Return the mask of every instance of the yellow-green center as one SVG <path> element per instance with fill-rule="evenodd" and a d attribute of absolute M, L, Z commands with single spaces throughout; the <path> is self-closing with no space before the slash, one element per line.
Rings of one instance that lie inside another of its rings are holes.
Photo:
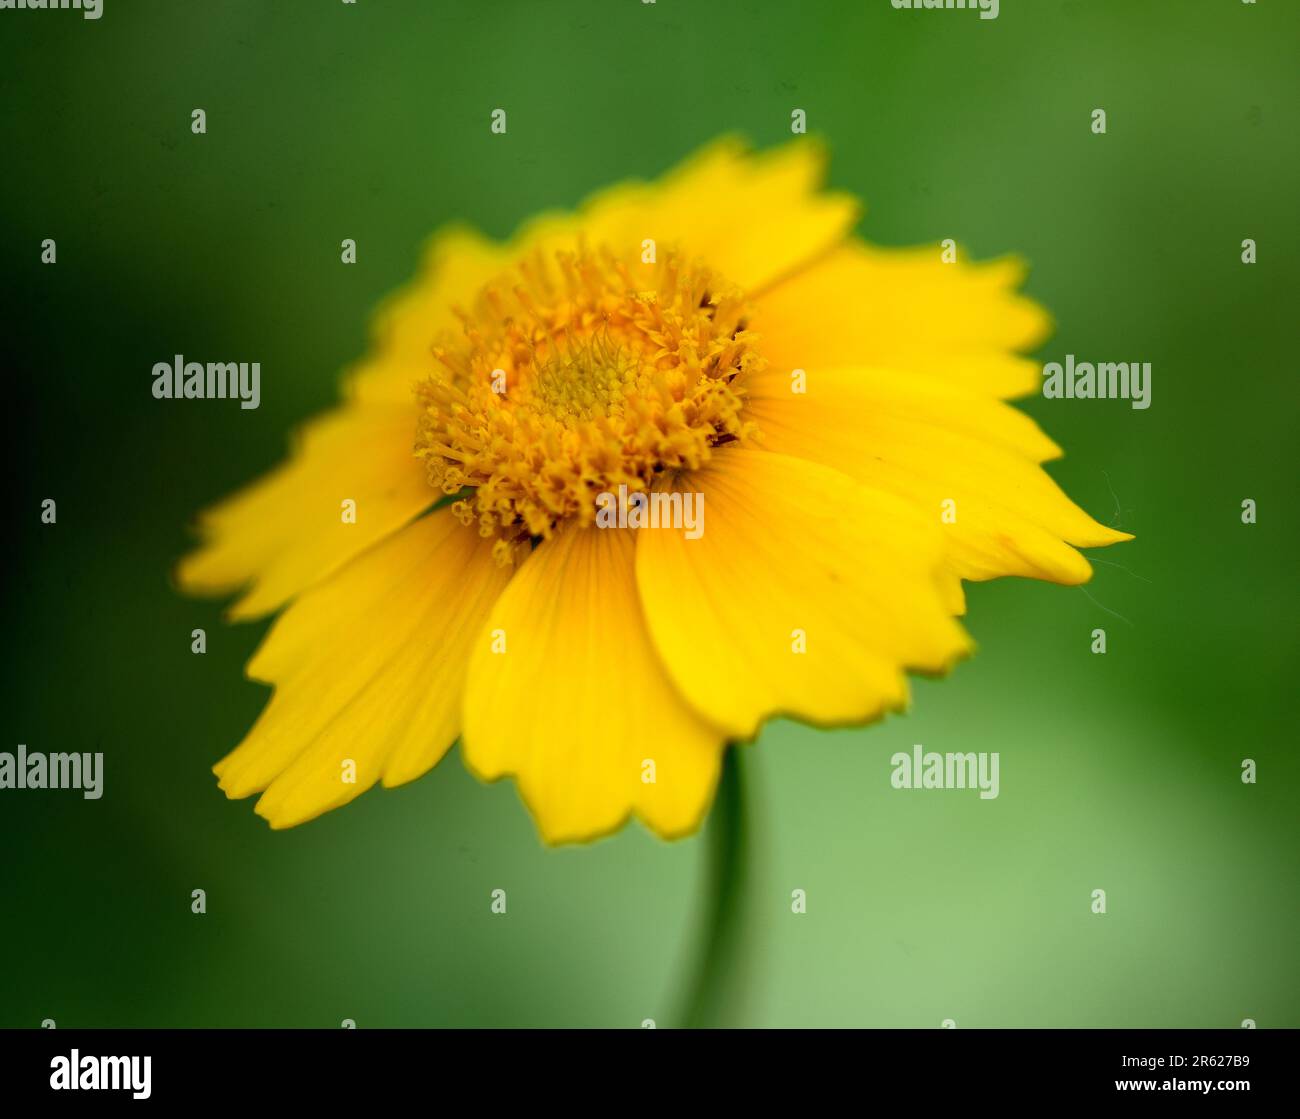
<path fill-rule="evenodd" d="M 451 495 L 471 486 L 473 493 L 455 504 L 458 517 L 496 539 L 497 559 L 506 564 L 535 537 L 549 536 L 562 521 L 593 522 L 597 495 L 627 485 L 629 494 L 651 489 L 660 473 L 699 468 L 721 444 L 752 438 L 754 426 L 743 418 L 745 378 L 762 367 L 743 294 L 719 277 L 670 255 L 658 264 L 626 263 L 607 251 L 583 250 L 528 257 L 515 271 L 484 287 L 471 308 L 458 310 L 463 330 L 434 346 L 439 368 L 416 389 L 421 407 L 415 452 L 426 464 L 430 484 Z"/>

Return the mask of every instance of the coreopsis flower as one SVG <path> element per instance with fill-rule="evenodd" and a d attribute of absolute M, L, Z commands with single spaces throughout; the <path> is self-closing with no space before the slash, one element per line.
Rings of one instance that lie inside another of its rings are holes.
<path fill-rule="evenodd" d="M 862 724 L 907 703 L 906 672 L 944 673 L 972 647 L 961 626 L 962 582 L 1012 574 L 1077 585 L 1091 570 L 1074 546 L 1102 546 L 1128 537 L 1090 519 L 1039 466 L 1061 450 L 1006 399 L 1037 390 L 1038 365 L 1019 354 L 1045 337 L 1046 314 L 1016 291 L 1024 270 L 1016 260 L 945 263 L 939 249 L 880 250 L 855 238 L 856 200 L 821 189 L 822 154 L 804 141 L 758 156 L 727 140 L 711 146 L 657 183 L 614 186 L 571 213 L 541 216 L 503 245 L 460 227 L 435 235 L 419 276 L 380 311 L 372 351 L 346 378 L 343 403 L 305 426 L 287 464 L 202 516 L 203 545 L 180 564 L 179 583 L 192 592 L 242 592 L 230 614 L 244 620 L 283 610 L 246 670 L 275 691 L 245 740 L 214 768 L 230 798 L 261 794 L 255 809 L 275 827 L 291 827 L 345 803 L 376 783 L 395 787 L 428 772 L 459 738 L 465 764 L 483 780 L 513 776 L 546 841 L 582 840 L 610 832 L 634 814 L 664 838 L 692 832 L 708 810 L 726 744 L 750 739 L 776 713 L 823 725 Z M 602 501 L 615 492 L 671 511 L 698 494 L 700 523 L 630 527 L 637 517 L 601 518 Z"/>

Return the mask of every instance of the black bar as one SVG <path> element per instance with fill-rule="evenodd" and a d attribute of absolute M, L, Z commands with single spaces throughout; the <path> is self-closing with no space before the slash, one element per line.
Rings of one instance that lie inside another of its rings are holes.
<path fill-rule="evenodd" d="M 829 1051 L 819 1039 L 811 1053 L 800 1053 L 800 1038 L 785 1037 L 772 1057 L 759 1056 L 767 1040 L 760 1034 L 743 1040 L 757 1051 L 731 1060 L 693 1045 L 680 1054 L 689 1064 L 663 1065 L 674 1043 L 647 1038 L 603 1053 L 591 1039 L 555 1038 L 541 1030 L 515 1037 L 482 1036 L 515 1031 L 431 1031 L 407 1030 L 7 1030 L 0 1048 L 0 1080 L 5 1108 L 74 1100 L 94 1107 L 112 1100 L 212 1105 L 257 1102 L 260 1110 L 281 1102 L 296 1108 L 366 1106 L 409 1097 L 435 1104 L 449 1089 L 458 1095 L 486 1090 L 496 1103 L 515 1084 L 533 1107 L 555 1106 L 564 1100 L 635 1099 L 646 1091 L 680 1090 L 704 1076 L 716 1075 L 716 1089 L 743 1098 L 771 1077 L 777 1090 L 848 1093 L 863 1104 L 904 1094 L 929 1113 L 936 1103 L 1082 1103 L 1131 1097 L 1162 1102 L 1212 1097 L 1218 1106 L 1294 1100 L 1295 1036 L 1290 1030 L 1000 1031 L 870 1031 L 862 1038 L 837 1038 Z M 52 1080 L 66 1083 L 74 1055 L 85 1087 L 52 1087 Z M 136 1057 L 133 1080 L 125 1062 L 102 1063 L 101 1057 Z M 111 1085 L 105 1089 L 88 1086 L 103 1074 Z M 128 1086 L 112 1088 L 114 1074 Z"/>

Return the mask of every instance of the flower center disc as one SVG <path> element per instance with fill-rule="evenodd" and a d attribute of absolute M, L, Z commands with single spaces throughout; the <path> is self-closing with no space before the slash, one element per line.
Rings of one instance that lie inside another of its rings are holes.
<path fill-rule="evenodd" d="M 416 390 L 421 407 L 415 452 L 425 463 L 431 485 L 450 495 L 471 486 L 474 492 L 453 506 L 462 521 L 497 539 L 494 549 L 499 562 L 508 563 L 536 537 L 548 537 L 561 521 L 594 522 L 597 495 L 626 484 L 630 493 L 651 489 L 659 472 L 698 468 L 720 444 L 751 438 L 754 426 L 742 418 L 745 376 L 763 365 L 746 326 L 750 314 L 741 292 L 704 268 L 685 264 L 672 254 L 658 264 L 627 263 L 609 252 L 536 253 L 480 292 L 471 310 L 457 309 L 463 332 L 439 340 L 433 351 L 440 365 Z"/>

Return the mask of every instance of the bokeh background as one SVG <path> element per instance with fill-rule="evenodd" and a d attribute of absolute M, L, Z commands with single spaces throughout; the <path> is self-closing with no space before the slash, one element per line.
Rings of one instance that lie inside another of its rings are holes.
<path fill-rule="evenodd" d="M 1139 536 L 1102 554 L 1087 590 L 1009 581 L 971 587 L 969 623 L 981 652 L 946 682 L 918 682 L 912 713 L 863 730 L 823 732 L 777 722 L 742 757 L 751 790 L 752 874 L 742 919 L 744 972 L 719 1020 L 756 1025 L 1202 1027 L 1300 1026 L 1300 768 L 1296 756 L 1295 300 L 1299 5 L 1273 0 L 1005 0 L 995 22 L 964 12 L 895 12 L 886 0 L 782 4 L 735 0 L 528 0 L 462 3 L 109 0 L 97 23 L 70 12 L 0 12 L 0 246 L 8 470 L 1 749 L 104 751 L 104 799 L 63 792 L 0 792 L 0 1026 L 127 1026 L 632 1026 L 673 1023 L 698 935 L 706 841 L 663 844 L 636 826 L 587 848 L 544 850 L 511 784 L 479 785 L 454 753 L 429 776 L 282 834 L 218 792 L 208 767 L 240 739 L 269 694 L 241 674 L 266 625 L 225 626 L 219 604 L 179 598 L 167 581 L 193 512 L 275 464 L 294 424 L 334 401 L 339 371 L 363 352 L 373 305 L 411 276 L 428 233 L 457 218 L 502 237 L 538 209 L 570 206 L 608 181 L 656 175 L 719 133 L 738 130 L 763 147 L 787 138 L 792 107 L 831 145 L 831 184 L 866 197 L 865 236 L 891 246 L 954 237 L 979 258 L 1018 250 L 1033 264 L 1028 290 L 1054 313 L 1059 330 L 1039 356 L 1152 361 L 1153 406 L 1033 399 L 1023 404 L 1069 452 L 1049 469 L 1090 512 Z M 262 361 L 261 409 L 153 400 L 150 367 L 173 354 Z M 930 749 L 1001 752 L 1001 797 L 893 791 L 888 757 L 918 742 Z M 509 916 L 489 914 L 493 888 L 509 890 Z M 488 133 L 493 107 L 508 108 L 508 135 Z M 358 239 L 359 263 L 339 264 L 341 238 Z M 38 523 L 43 498 L 58 500 L 57 527 Z M 208 135 L 190 134 L 191 108 L 207 110 Z M 39 264 L 44 237 L 58 240 L 57 266 Z M 208 655 L 190 654 L 192 628 L 208 631 Z M 1239 262 L 1244 237 L 1258 240 L 1259 264 Z M 1108 135 L 1090 133 L 1093 108 L 1108 110 Z M 1096 626 L 1107 628 L 1109 653 L 1089 653 Z M 190 914 L 192 889 L 207 890 L 208 914 Z M 1258 784 L 1240 782 L 1242 758 L 1258 761 Z M 1090 912 L 1092 889 L 1108 890 L 1108 914 Z M 1245 497 L 1258 501 L 1258 524 L 1240 523 Z M 807 891 L 808 913 L 790 913 L 791 890 Z"/>

